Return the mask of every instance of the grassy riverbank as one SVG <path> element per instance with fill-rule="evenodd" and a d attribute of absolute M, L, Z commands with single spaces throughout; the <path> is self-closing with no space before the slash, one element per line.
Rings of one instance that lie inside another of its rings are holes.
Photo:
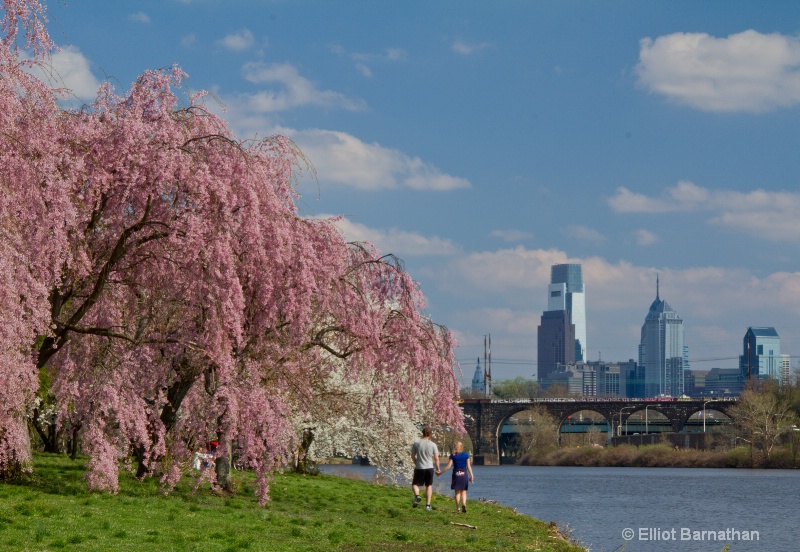
<path fill-rule="evenodd" d="M 689 449 L 676 450 L 671 446 L 663 444 L 637 446 L 624 445 L 613 447 L 597 447 L 585 446 L 569 448 L 560 448 L 540 449 L 522 458 L 519 464 L 526 465 L 555 466 L 649 467 L 723 468 L 750 468 L 754 467 L 783 469 L 800 468 L 800 454 L 788 447 L 782 447 L 774 449 L 768 461 L 761 453 L 755 452 L 748 447 L 738 447 L 733 449 L 708 451 Z"/>
<path fill-rule="evenodd" d="M 271 501 L 262 509 L 253 495 L 251 474 L 236 472 L 238 492 L 232 495 L 215 494 L 206 483 L 192 495 L 193 480 L 187 476 L 170 496 L 160 495 L 156 480 L 139 481 L 127 474 L 122 477 L 120 493 L 115 495 L 88 492 L 82 478 L 86 460 L 73 461 L 63 456 L 38 454 L 35 458 L 35 472 L 24 479 L 0 484 L 0 541 L 4 550 L 136 551 L 149 550 L 191 551 L 306 551 L 401 550 L 405 551 L 526 550 L 577 552 L 584 550 L 559 538 L 549 525 L 496 504 L 470 502 L 468 514 L 455 514 L 451 497 L 434 496 L 434 512 L 411 508 L 410 490 L 373 484 L 362 480 L 327 475 L 303 476 L 289 473 L 277 476 L 271 486 Z"/>

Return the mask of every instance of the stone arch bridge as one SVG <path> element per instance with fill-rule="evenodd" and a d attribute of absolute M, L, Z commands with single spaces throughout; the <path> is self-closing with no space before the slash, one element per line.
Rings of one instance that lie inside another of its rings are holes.
<path fill-rule="evenodd" d="M 631 414 L 643 410 L 651 410 L 663 414 L 669 421 L 675 434 L 680 432 L 693 414 L 706 410 L 720 411 L 730 418 L 729 409 L 736 404 L 736 398 L 729 398 L 716 400 L 661 398 L 645 399 L 592 399 L 552 398 L 550 399 L 527 399 L 509 400 L 487 399 L 463 399 L 460 404 L 465 416 L 464 423 L 468 434 L 472 440 L 476 463 L 482 461 L 486 464 L 497 464 L 499 457 L 499 438 L 503 425 L 514 414 L 539 407 L 543 407 L 558 420 L 559 426 L 571 415 L 584 410 L 593 411 L 602 415 L 609 422 L 612 433 L 618 428 L 623 425 Z"/>

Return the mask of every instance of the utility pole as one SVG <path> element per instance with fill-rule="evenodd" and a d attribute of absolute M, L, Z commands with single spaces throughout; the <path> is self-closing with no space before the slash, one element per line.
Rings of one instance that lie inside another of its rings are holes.
<path fill-rule="evenodd" d="M 491 371 L 491 336 L 489 333 L 488 338 L 488 350 L 487 347 L 487 335 L 484 336 L 484 364 L 485 368 L 484 375 L 484 385 L 485 397 L 488 398 L 491 396 L 491 378 L 492 380 Z"/>
<path fill-rule="evenodd" d="M 747 381 L 750 382 L 751 376 L 751 361 L 750 340 L 748 335 L 747 346 Z"/>

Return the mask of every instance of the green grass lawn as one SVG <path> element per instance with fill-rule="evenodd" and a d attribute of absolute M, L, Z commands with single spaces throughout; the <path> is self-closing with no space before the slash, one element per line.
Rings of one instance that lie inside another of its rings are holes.
<path fill-rule="evenodd" d="M 36 454 L 34 474 L 16 481 L 0 483 L 0 550 L 42 551 L 46 550 L 215 551 L 286 551 L 417 550 L 421 551 L 508 550 L 579 552 L 583 549 L 553 537 L 549 525 L 495 504 L 470 501 L 468 514 L 454 514 L 452 498 L 435 495 L 432 512 L 411 508 L 411 490 L 329 475 L 306 476 L 290 473 L 277 475 L 271 486 L 271 502 L 260 508 L 254 495 L 251 474 L 236 472 L 238 491 L 235 495 L 217 495 L 205 484 L 192 496 L 193 479 L 188 475 L 170 496 L 160 495 L 157 480 L 139 481 L 127 473 L 122 476 L 120 492 L 116 495 L 88 492 L 83 477 L 85 459 L 72 460 L 63 456 Z M 456 525 L 452 523 L 470 524 L 476 529 Z"/>

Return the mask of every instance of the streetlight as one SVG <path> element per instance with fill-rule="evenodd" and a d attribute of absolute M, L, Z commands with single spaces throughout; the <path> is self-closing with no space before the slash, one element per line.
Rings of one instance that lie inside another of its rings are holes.
<path fill-rule="evenodd" d="M 706 405 L 711 402 L 717 402 L 716 400 L 712 399 L 709 400 L 704 402 L 703 407 L 703 433 L 707 432 L 706 431 Z"/>
<path fill-rule="evenodd" d="M 622 412 L 627 409 L 634 409 L 634 411 L 636 407 L 628 406 L 626 407 L 622 407 L 620 410 L 619 417 L 618 436 L 621 436 L 622 420 Z M 627 433 L 627 426 L 626 428 L 626 435 Z"/>

